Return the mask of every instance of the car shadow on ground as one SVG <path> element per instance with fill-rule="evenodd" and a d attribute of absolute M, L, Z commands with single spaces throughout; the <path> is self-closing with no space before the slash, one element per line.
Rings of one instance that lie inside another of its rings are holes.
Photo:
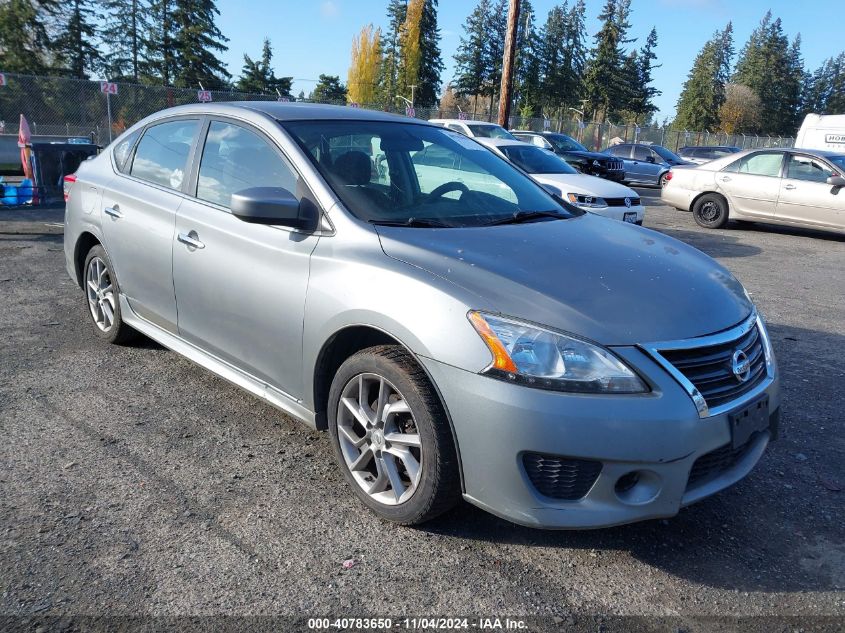
<path fill-rule="evenodd" d="M 845 243 L 845 234 L 843 234 L 809 228 L 770 224 L 747 221 L 733 221 L 728 224 L 728 229 L 724 229 L 720 232 L 741 231 L 755 233 L 764 233 L 788 235 L 835 242 Z"/>
<path fill-rule="evenodd" d="M 752 473 L 733 487 L 686 508 L 673 518 L 589 531 L 547 531 L 518 526 L 465 504 L 444 516 L 422 526 L 423 530 L 464 539 L 593 552 L 626 552 L 639 561 L 692 582 L 729 590 L 779 592 L 842 590 L 845 577 L 845 539 L 842 532 L 845 444 L 841 440 L 845 427 L 840 414 L 841 400 L 836 384 L 843 379 L 827 374 L 826 380 L 809 389 L 805 380 L 822 381 L 824 376 L 808 375 L 803 360 L 816 357 L 817 367 L 840 367 L 839 376 L 845 372 L 838 354 L 845 348 L 845 336 L 775 324 L 768 327 L 780 363 L 782 403 L 781 438 L 772 444 Z M 563 564 L 559 572 L 563 576 L 568 573 Z"/>
<path fill-rule="evenodd" d="M 715 258 L 738 258 L 754 256 L 762 252 L 761 248 L 741 241 L 741 235 L 732 235 L 728 232 L 723 232 L 716 236 L 712 233 L 708 233 L 663 227 L 653 229 L 684 242 Z"/>

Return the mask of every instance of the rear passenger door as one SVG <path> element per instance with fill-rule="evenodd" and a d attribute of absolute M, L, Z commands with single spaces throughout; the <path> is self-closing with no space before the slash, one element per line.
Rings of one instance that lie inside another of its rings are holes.
<path fill-rule="evenodd" d="M 303 321 L 310 257 L 319 239 L 318 235 L 281 227 L 247 223 L 230 214 L 231 194 L 244 189 L 261 186 L 282 187 L 299 199 L 313 197 L 302 179 L 272 140 L 261 131 L 245 123 L 215 117 L 206 123 L 200 135 L 196 175 L 192 177 L 191 190 L 179 210 L 176 221 L 176 240 L 173 244 L 173 274 L 178 310 L 178 326 L 181 337 L 203 350 L 243 371 L 295 400 L 301 399 L 304 389 L 301 365 Z"/>
<path fill-rule="evenodd" d="M 716 181 L 720 189 L 727 197 L 732 207 L 742 214 L 761 217 L 774 217 L 781 185 L 781 175 L 784 153 L 777 151 L 763 151 L 750 154 L 730 164 L 717 174 Z"/>
<path fill-rule="evenodd" d="M 199 118 L 178 118 L 155 123 L 145 129 L 132 154 L 117 167 L 119 174 L 104 191 L 102 223 L 106 247 L 125 296 L 134 312 L 155 325 L 176 333 L 176 306 L 172 277 L 172 252 L 176 212 L 182 202 L 191 156 L 195 149 L 200 123 Z"/>

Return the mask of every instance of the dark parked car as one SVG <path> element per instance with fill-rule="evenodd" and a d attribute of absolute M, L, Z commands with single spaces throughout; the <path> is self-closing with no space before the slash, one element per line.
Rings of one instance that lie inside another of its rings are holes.
<path fill-rule="evenodd" d="M 664 147 L 657 145 L 650 145 L 638 143 L 625 143 L 605 148 L 604 153 L 622 159 L 625 173 L 625 181 L 631 183 L 665 186 L 667 179 L 667 175 L 672 167 L 685 165 L 696 166 L 693 162 L 685 160 Z"/>
<path fill-rule="evenodd" d="M 741 149 L 734 146 L 692 146 L 680 148 L 678 154 L 684 159 L 693 162 L 697 164 L 701 164 L 739 152 Z"/>
<path fill-rule="evenodd" d="M 592 152 L 572 138 L 564 134 L 551 132 L 510 131 L 517 139 L 552 151 L 561 157 L 580 172 L 619 182 L 625 181 L 625 172 L 621 161 L 609 159 L 606 154 Z"/>

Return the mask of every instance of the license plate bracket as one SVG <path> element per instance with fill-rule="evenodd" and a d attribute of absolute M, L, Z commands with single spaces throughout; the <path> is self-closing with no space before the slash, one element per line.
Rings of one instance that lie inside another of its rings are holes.
<path fill-rule="evenodd" d="M 635 212 L 625 212 L 623 215 L 623 221 L 630 223 L 636 223 L 637 219 L 637 213 Z"/>
<path fill-rule="evenodd" d="M 732 447 L 736 449 L 746 444 L 753 433 L 768 429 L 770 424 L 769 415 L 769 404 L 768 395 L 758 399 L 742 409 L 729 414 L 729 421 L 731 429 L 732 443 Z"/>

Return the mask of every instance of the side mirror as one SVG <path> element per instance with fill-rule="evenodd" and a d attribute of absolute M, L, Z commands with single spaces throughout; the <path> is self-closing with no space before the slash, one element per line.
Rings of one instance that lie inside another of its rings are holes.
<path fill-rule="evenodd" d="M 653 155 L 650 155 L 645 158 L 646 162 L 651 163 L 655 163 L 655 159 Z"/>
<path fill-rule="evenodd" d="M 837 176 L 832 176 L 828 178 L 826 182 L 830 185 L 834 187 L 845 187 L 845 179 L 841 176 L 835 175 Z"/>
<path fill-rule="evenodd" d="M 236 192 L 232 195 L 231 204 L 231 211 L 234 216 L 245 222 L 259 224 L 284 226 L 298 229 L 315 230 L 319 219 L 319 212 L 315 204 L 306 198 L 299 202 L 291 192 L 283 188 L 273 187 L 253 187 Z"/>

